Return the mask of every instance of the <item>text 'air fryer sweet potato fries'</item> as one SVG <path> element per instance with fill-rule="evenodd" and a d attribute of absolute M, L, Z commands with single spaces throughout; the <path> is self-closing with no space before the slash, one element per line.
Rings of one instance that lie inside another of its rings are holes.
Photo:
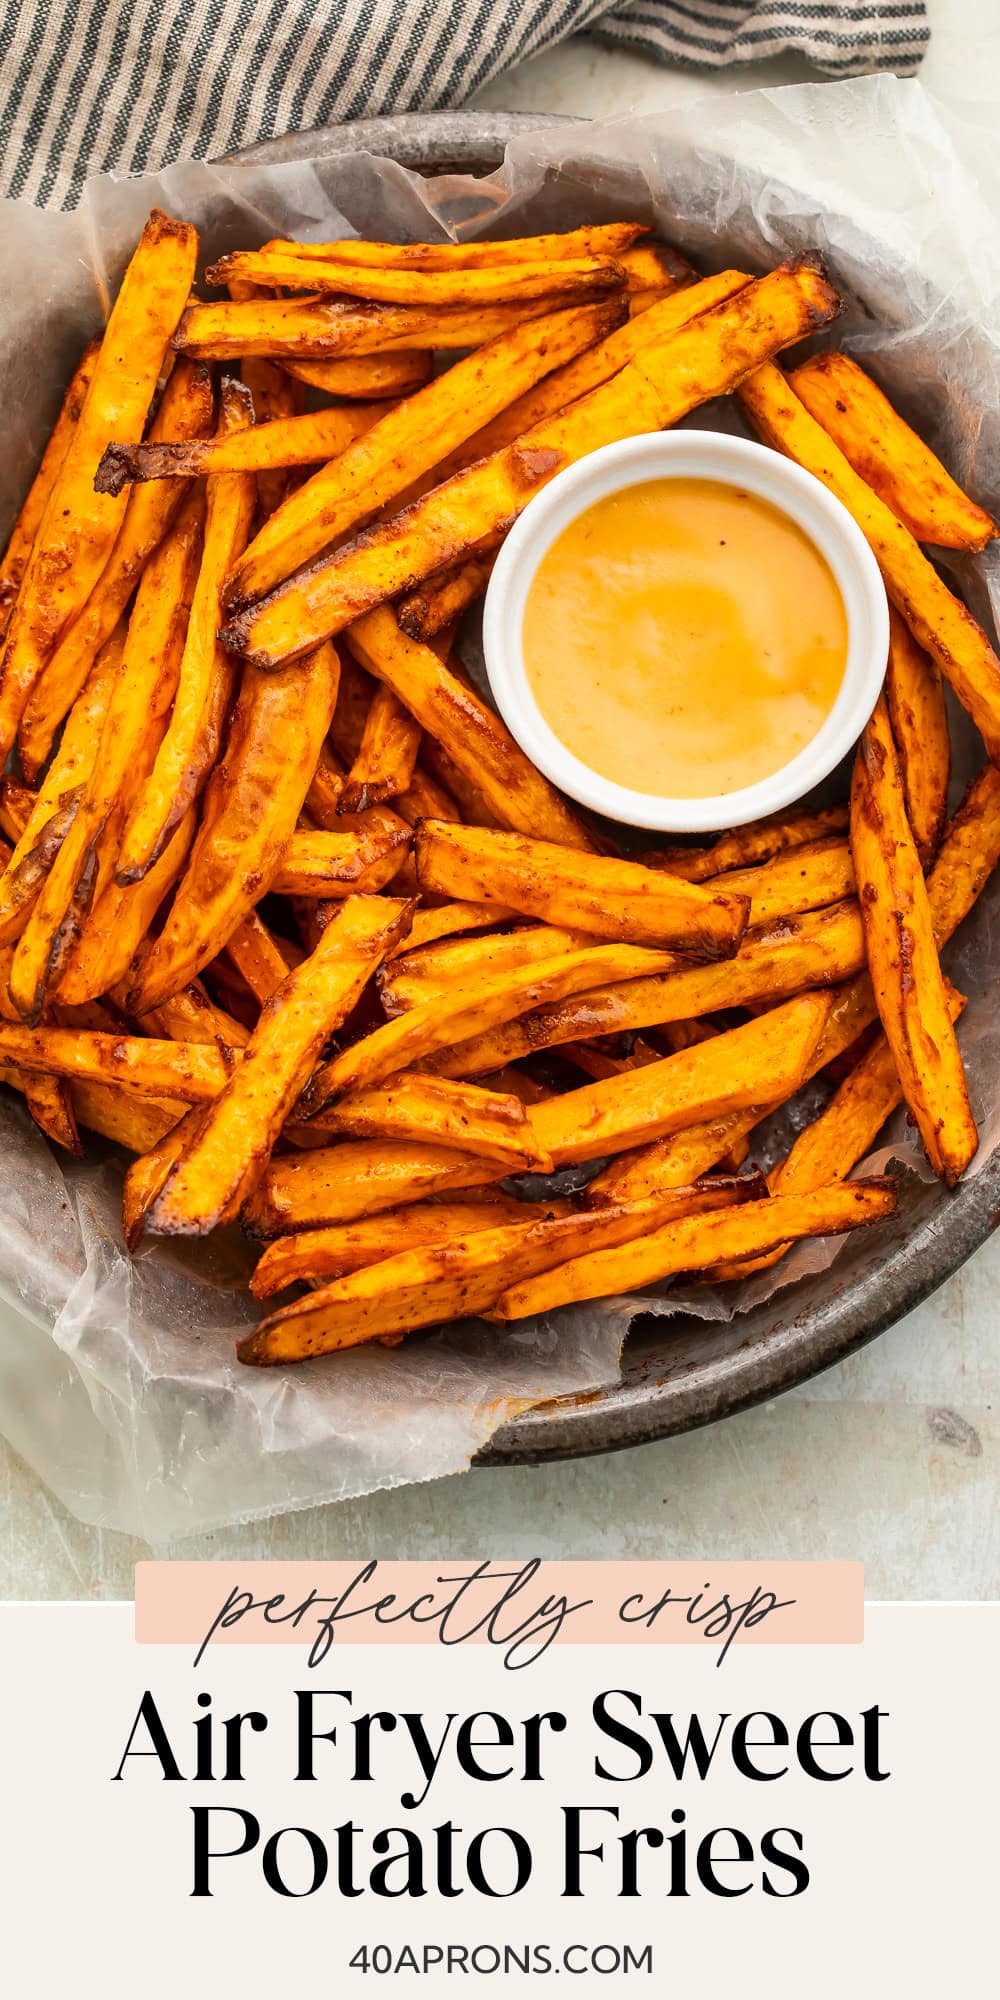
<path fill-rule="evenodd" d="M 938 958 L 1000 860 L 1000 773 L 990 761 L 949 823 L 947 680 L 1000 759 L 1000 666 L 987 637 L 919 546 L 979 551 L 996 528 L 854 360 L 827 350 L 785 370 L 781 355 L 836 319 L 842 301 L 816 260 L 704 277 L 630 219 L 503 243 L 272 242 L 233 251 L 207 272 L 216 300 L 192 292 L 198 244 L 187 224 L 154 212 L 125 273 L 105 331 L 84 352 L 0 565 L 0 738 L 14 759 L 0 787 L 0 1072 L 53 1144 L 79 1152 L 81 1127 L 132 1154 L 123 1192 L 125 1242 L 241 1226 L 262 1249 L 250 1289 L 262 1300 L 305 1285 L 240 1344 L 243 1362 L 272 1367 L 475 1314 L 505 1322 L 698 1272 L 724 1284 L 778 1259 L 797 1238 L 875 1224 L 895 1207 L 893 1183 L 848 1178 L 898 1103 L 907 1104 L 936 1173 L 953 1185 L 978 1143 L 960 1055 L 963 1001 Z M 552 785 L 471 685 L 453 651 L 457 618 L 486 589 L 497 549 L 527 503 L 556 473 L 606 443 L 668 426 L 719 396 L 735 396 L 766 443 L 797 459 L 840 497 L 875 550 L 894 609 L 885 690 L 858 747 L 850 799 L 722 831 L 712 843 L 629 854 Z M 766 1181 L 748 1156 L 755 1125 L 823 1072 L 836 1089 Z M 574 1191 L 541 1197 L 529 1176 L 568 1168 Z"/>

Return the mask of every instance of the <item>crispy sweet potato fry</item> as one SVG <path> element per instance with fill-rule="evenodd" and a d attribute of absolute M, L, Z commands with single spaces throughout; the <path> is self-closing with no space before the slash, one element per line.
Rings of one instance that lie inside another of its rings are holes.
<path fill-rule="evenodd" d="M 217 1094 L 227 1080 L 227 1066 L 215 1048 L 61 1027 L 31 1027 L 0 1022 L 0 1061 L 10 1061 L 23 1068 L 82 1081 L 115 1084 L 143 1096 L 171 1096 L 193 1103 L 208 1101 Z"/>
<path fill-rule="evenodd" d="M 606 442 L 675 423 L 694 406 L 731 389 L 762 360 L 837 316 L 841 301 L 813 264 L 783 266 L 659 342 L 650 344 L 617 375 L 567 411 L 536 426 L 516 442 L 443 484 L 391 522 L 368 531 L 226 627 L 226 643 L 266 668 L 341 629 L 370 608 L 438 570 L 479 551 L 483 541 L 513 519 L 555 472 Z"/>
<path fill-rule="evenodd" d="M 148 1014 L 143 1024 L 144 1031 L 152 1036 L 176 1041 L 201 1043 L 216 1047 L 228 1065 L 234 1049 L 245 1049 L 251 1034 L 242 1024 L 213 1001 L 199 982 L 195 981 Z"/>
<path fill-rule="evenodd" d="M 421 587 L 399 601 L 397 613 L 401 628 L 411 639 L 428 643 L 464 614 L 485 592 L 492 574 L 494 558 L 488 555 L 466 561 L 429 578 Z"/>
<path fill-rule="evenodd" d="M 307 1228 L 357 1220 L 432 1195 L 473 1188 L 503 1177 L 505 1169 L 464 1152 L 424 1143 L 357 1140 L 272 1159 L 243 1212 L 242 1221 L 252 1235 L 267 1238 Z"/>
<path fill-rule="evenodd" d="M 814 1193 L 781 1197 L 672 1222 L 622 1249 L 598 1251 L 579 1257 L 538 1278 L 518 1281 L 503 1294 L 491 1316 L 504 1321 L 550 1311 L 575 1300 L 613 1296 L 687 1272 L 709 1268 L 724 1260 L 749 1256 L 772 1247 L 776 1242 L 804 1236 L 839 1233 L 891 1215 L 897 1198 L 891 1180 L 837 1184 Z"/>
<path fill-rule="evenodd" d="M 306 795 L 305 812 L 316 827 L 330 831 L 336 831 L 345 780 L 342 769 L 328 742 L 324 741 L 320 746 L 316 767 Z"/>
<path fill-rule="evenodd" d="M 854 468 L 918 540 L 949 548 L 978 551 L 999 532 L 989 514 L 965 494 L 928 446 L 904 421 L 888 398 L 859 364 L 846 354 L 833 352 L 814 356 L 791 374 L 793 389 L 812 416 L 824 427 Z"/>
<path fill-rule="evenodd" d="M 494 975 L 539 962 L 564 952 L 588 948 L 597 941 L 590 932 L 530 924 L 500 935 L 465 937 L 411 948 L 413 938 L 381 969 L 378 979 L 380 998 L 387 1015 L 391 1017 L 446 994 L 453 982 L 486 972 Z"/>
<path fill-rule="evenodd" d="M 622 287 L 629 279 L 623 265 L 607 257 L 589 256 L 531 263 L 508 262 L 501 266 L 419 268 L 412 265 L 404 270 L 372 263 L 352 264 L 341 258 L 327 261 L 314 253 L 303 259 L 296 247 L 271 245 L 259 251 L 235 252 L 220 259 L 206 274 L 209 283 L 220 287 L 236 280 L 276 290 L 283 288 L 322 294 L 344 295 L 372 302 L 409 307 L 474 309 L 478 307 L 598 293 Z M 643 275 L 640 271 L 632 282 L 641 289 Z"/>
<path fill-rule="evenodd" d="M 344 785 L 340 810 L 349 813 L 362 812 L 372 806 L 394 798 L 406 791 L 412 779 L 420 747 L 422 732 L 421 726 L 387 685 L 378 684 L 370 705 L 360 747 Z"/>
<path fill-rule="evenodd" d="M 150 561 L 141 580 L 117 676 L 106 712 L 97 753 L 73 818 L 18 944 L 11 975 L 10 995 L 25 1020 L 37 1019 L 47 991 L 57 985 L 102 881 L 101 841 L 114 815 L 121 810 L 126 787 L 144 774 L 162 734 L 177 680 L 178 664 L 197 565 L 202 515 L 197 494 L 186 502 L 176 523 Z"/>
<path fill-rule="evenodd" d="M 950 767 L 950 743 L 942 677 L 939 668 L 918 643 L 894 607 L 890 608 L 890 644 L 886 683 L 886 692 L 893 737 L 898 755 L 907 813 L 921 863 L 926 869 L 933 860 L 945 824 Z"/>
<path fill-rule="evenodd" d="M 394 807 L 413 827 L 421 819 L 429 817 L 460 820 L 462 815 L 456 800 L 443 784 L 429 774 L 420 760 L 417 764 L 407 790 L 396 797 Z M 422 747 L 427 747 L 425 737 Z"/>
<path fill-rule="evenodd" d="M 930 653 L 981 732 L 990 758 L 1000 759 L 1000 663 L 982 629 L 943 582 L 910 533 L 850 465 L 846 457 L 798 399 L 783 373 L 768 363 L 744 380 L 739 392 L 744 407 L 764 439 L 810 470 L 846 505 L 866 537 L 880 565 L 887 592 L 919 644 Z"/>
<path fill-rule="evenodd" d="M 385 807 L 375 807 L 363 814 L 341 816 L 339 832 L 296 832 L 289 841 L 271 884 L 276 893 L 299 897 L 334 898 L 357 892 L 374 893 L 394 880 L 410 846 L 411 828 Z"/>
<path fill-rule="evenodd" d="M 848 841 L 834 838 L 796 847 L 759 865 L 713 875 L 704 885 L 719 893 L 750 897 L 750 923 L 755 927 L 845 900 L 855 894 L 855 877 Z"/>
<path fill-rule="evenodd" d="M 153 1233 L 202 1235 L 234 1215 L 264 1169 L 287 1112 L 304 1085 L 327 1037 L 349 1014 L 383 954 L 405 932 L 411 911 L 405 903 L 357 896 L 346 901 L 327 926 L 313 954 L 288 977 L 264 1007 L 243 1059 L 202 1119 L 193 1142 L 174 1167 L 145 1218 Z"/>
<path fill-rule="evenodd" d="M 546 1220 L 570 1211 L 568 1203 L 529 1204 L 498 1193 L 496 1203 L 451 1202 L 434 1205 L 427 1202 L 355 1222 L 273 1238 L 261 1255 L 249 1284 L 256 1298 L 269 1297 L 296 1282 L 330 1280 L 381 1261 L 401 1251 L 437 1244 L 447 1244 L 463 1236 L 496 1227 L 501 1222 Z"/>
<path fill-rule="evenodd" d="M 260 1006 L 264 1005 L 279 988 L 291 968 L 283 951 L 255 911 L 251 911 L 228 940 L 226 954 L 241 975 Z"/>
<path fill-rule="evenodd" d="M 647 346 L 672 334 L 704 312 L 734 296 L 751 281 L 746 274 L 733 270 L 702 279 L 665 300 L 660 295 L 647 309 L 517 399 L 510 408 L 482 427 L 461 451 L 461 462 L 466 464 L 501 449 L 539 423 L 566 408 L 619 372 Z M 460 469 L 457 461 L 448 466 L 451 472 Z"/>
<path fill-rule="evenodd" d="M 799 847 L 826 840 L 847 831 L 850 816 L 847 806 L 839 804 L 816 812 L 797 810 L 743 826 L 723 835 L 709 848 L 670 848 L 651 851 L 641 857 L 647 866 L 663 868 L 688 880 L 701 882 L 730 871 L 759 865 Z"/>
<path fill-rule="evenodd" d="M 4 1070 L 4 1080 L 23 1093 L 29 1113 L 37 1126 L 53 1143 L 79 1157 L 82 1151 L 67 1083 L 58 1077 L 23 1071 L 12 1066 Z M 7 993 L 11 958 L 9 946 L 0 950 L 0 1020 L 17 1021 L 17 1015 Z"/>
<path fill-rule="evenodd" d="M 496 714 L 441 661 L 436 652 L 405 637 L 388 606 L 369 615 L 352 627 L 347 638 L 352 652 L 398 696 L 426 733 L 445 749 L 461 776 L 470 781 L 503 825 L 569 847 L 590 851 L 593 844 L 580 819 L 543 775 L 537 771 Z M 428 744 L 428 759 L 434 754 L 434 744 Z"/>
<path fill-rule="evenodd" d="M 880 699 L 863 735 L 856 760 L 851 799 L 851 842 L 862 890 L 861 903 L 870 973 L 882 1023 L 896 1062 L 903 1092 L 934 1170 L 952 1186 L 975 1154 L 978 1140 L 936 946 L 929 898 L 909 826 L 885 699 Z"/>
<path fill-rule="evenodd" d="M 192 601 L 172 712 L 150 775 L 124 829 L 115 876 L 121 886 L 141 879 L 161 854 L 172 833 L 197 798 L 215 763 L 232 686 L 232 670 L 217 639 L 223 579 L 246 541 L 255 503 L 254 480 L 249 473 L 220 474 L 207 482 L 204 545 Z M 223 383 L 219 433 L 226 436 L 246 423 L 249 398 L 243 385 L 227 377 Z"/>
<path fill-rule="evenodd" d="M 385 414 L 380 404 L 356 403 L 344 408 L 334 406 L 312 413 L 296 414 L 250 425 L 230 433 L 183 443 L 109 444 L 97 471 L 97 491 L 119 493 L 127 484 L 239 472 L 265 472 L 286 467 L 305 466 L 335 458 Z"/>
<path fill-rule="evenodd" d="M 125 1175 L 123 1187 L 123 1233 L 127 1249 L 134 1252 L 143 1235 L 148 1212 L 162 1190 L 170 1174 L 196 1138 L 206 1114 L 205 1106 L 198 1104 L 186 1110 L 181 1120 L 163 1132 L 162 1136 L 131 1164 Z"/>
<path fill-rule="evenodd" d="M 762 1083 L 777 1101 L 794 1093 L 803 1080 L 830 1013 L 830 995 L 809 992 L 754 1020 L 654 1063 L 546 1100 L 528 1113 L 538 1139 L 557 1167 L 618 1152 L 759 1102 Z"/>
<path fill-rule="evenodd" d="M 559 309 L 566 301 L 556 295 L 511 304 L 483 305 L 469 308 L 376 304 L 354 301 L 344 304 L 321 298 L 268 299 L 234 303 L 189 305 L 178 327 L 173 346 L 203 360 L 242 360 L 248 356 L 284 360 L 321 362 L 384 355 L 417 349 L 464 350 L 482 345 L 526 321 Z M 595 286 L 595 296 L 607 287 Z"/>
<path fill-rule="evenodd" d="M 261 530 L 236 567 L 226 587 L 226 604 L 231 607 L 262 595 L 339 538 L 356 529 L 470 433 L 484 411 L 498 412 L 521 390 L 598 338 L 620 319 L 623 308 L 616 302 L 573 308 L 522 324 L 474 351 L 396 407 L 295 492 Z"/>
<path fill-rule="evenodd" d="M 145 1153 L 158 1142 L 170 1128 L 186 1115 L 187 1108 L 182 1102 L 156 1098 L 141 1098 L 118 1087 L 75 1080 L 69 1086 L 71 1102 L 79 1124 L 137 1154 Z"/>
<path fill-rule="evenodd" d="M 275 363 L 261 359 L 248 358 L 240 367 L 241 380 L 250 393 L 256 426 L 297 417 L 304 413 L 307 401 L 306 387 Z M 261 469 L 257 476 L 258 518 L 265 519 L 283 502 L 293 480 L 294 468 Z"/>
<path fill-rule="evenodd" d="M 416 912 L 407 941 L 388 956 L 391 962 L 413 949 L 421 949 L 436 941 L 447 939 L 465 933 L 486 930 L 514 920 L 516 913 L 502 906 L 453 902 L 439 904 Z"/>
<path fill-rule="evenodd" d="M 484 1029 L 514 1018 L 543 999 L 582 991 L 598 983 L 603 975 L 626 979 L 645 963 L 628 945 L 604 944 L 580 951 L 559 954 L 536 965 L 516 968 L 496 977 L 489 971 L 463 982 L 454 982 L 446 995 L 436 994 L 428 1005 L 415 1008 L 383 1025 L 314 1073 L 303 1108 L 311 1116 L 348 1090 L 367 1087 L 417 1063 L 424 1067 L 430 1054 L 477 1023 Z"/>
<path fill-rule="evenodd" d="M 18 732 L 18 750 L 25 775 L 33 779 L 48 758 L 58 726 L 75 700 L 101 647 L 108 641 L 127 606 L 146 563 L 174 521 L 184 498 L 184 486 L 155 484 L 129 497 L 122 524 L 107 562 L 89 598 L 65 634 L 28 697 Z M 151 429 L 152 449 L 160 448 L 159 441 L 196 438 L 210 431 L 214 409 L 211 379 L 203 367 L 180 359 L 173 367 Z"/>
<path fill-rule="evenodd" d="M 774 926 L 748 935 L 735 959 L 632 979 L 619 986 L 594 987 L 578 997 L 541 1008 L 428 1058 L 426 1066 L 437 1074 L 459 1077 L 479 1076 L 541 1049 L 597 1035 L 654 1027 L 673 1019 L 685 1019 L 726 1008 L 785 999 L 810 987 L 834 984 L 851 977 L 864 963 L 864 939 L 858 904 L 851 902 L 797 918 L 779 920 Z"/>
<path fill-rule="evenodd" d="M 503 1288 L 586 1252 L 625 1243 L 677 1216 L 702 1214 L 724 1206 L 728 1213 L 746 1197 L 737 1183 L 673 1191 L 652 1202 L 627 1208 L 501 1225 L 438 1244 L 421 1246 L 359 1270 L 274 1313 L 238 1346 L 239 1359 L 257 1366 L 305 1358 L 374 1339 L 389 1338 L 452 1318 L 486 1312 Z"/>
<path fill-rule="evenodd" d="M 720 1163 L 733 1147 L 739 1145 L 765 1114 L 766 1106 L 751 1106 L 680 1130 L 668 1136 L 611 1159 L 608 1164 L 586 1187 L 583 1198 L 587 1207 L 643 1199 L 660 1191 L 693 1183 Z"/>
<path fill-rule="evenodd" d="M 61 408 L 47 442 L 34 480 L 11 530 L 0 566 L 0 638 L 6 629 L 54 483 L 67 454 L 89 389 L 101 343 L 96 339 L 88 343 L 66 391 Z"/>
<path fill-rule="evenodd" d="M 58 750 L 0 880 L 0 944 L 8 944 L 22 932 L 94 767 L 105 716 L 120 669 L 125 634 L 121 630 L 105 643 L 70 714 Z"/>
<path fill-rule="evenodd" d="M 458 244 L 452 242 L 396 244 L 350 238 L 312 244 L 283 239 L 273 239 L 264 248 L 323 262 L 333 261 L 382 269 L 410 271 L 448 271 L 503 267 L 511 263 L 538 263 L 593 256 L 615 258 L 632 247 L 638 237 L 646 233 L 646 225 L 630 222 L 587 225 L 565 232 L 552 232 L 527 238 L 490 239 Z M 668 258 L 679 282 L 688 268 L 682 256 L 668 246 L 658 246 L 664 258 Z"/>
<path fill-rule="evenodd" d="M 186 870 L 161 933 L 145 954 L 134 981 L 135 1003 L 140 1010 L 195 976 L 226 944 L 273 881 L 287 851 L 311 781 L 337 697 L 339 662 L 334 648 L 325 646 L 281 675 L 265 676 L 246 669 L 229 728 L 225 755 L 210 778 L 203 797 L 201 822 Z"/>
<path fill-rule="evenodd" d="M 31 689 L 72 619 L 78 614 L 105 564 L 125 512 L 126 500 L 93 493 L 96 465 L 111 434 L 126 441 L 140 438 L 168 342 L 190 288 L 197 246 L 195 230 L 154 210 L 123 278 L 71 442 L 54 481 L 24 576 L 22 590 L 13 614 L 0 667 L 0 763 L 6 760 Z"/>
<path fill-rule="evenodd" d="M 431 375 L 431 353 L 426 350 L 401 351 L 334 360 L 300 360 L 286 356 L 278 364 L 289 377 L 304 384 L 346 399 L 385 400 L 409 394 L 424 384 Z"/>
<path fill-rule="evenodd" d="M 526 1117 L 523 1103 L 511 1094 L 405 1071 L 374 1087 L 352 1092 L 305 1126 L 289 1128 L 297 1143 L 321 1144 L 332 1135 L 425 1141 L 477 1155 L 477 1159 L 499 1162 L 505 1172 L 551 1171 L 552 1163 Z"/>
<path fill-rule="evenodd" d="M 162 854 L 140 881 L 124 887 L 109 879 L 85 919 L 58 985 L 60 1001 L 77 1004 L 100 995 L 124 980 L 138 952 L 146 943 L 156 914 L 183 870 L 197 831 L 197 809 L 191 808 L 170 838 Z"/>
<path fill-rule="evenodd" d="M 417 829 L 415 850 L 420 884 L 424 892 L 470 900 L 496 901 L 549 924 L 579 928 L 599 937 L 681 951 L 695 957 L 724 958 L 734 955 L 746 927 L 750 904 L 746 894 L 727 894 L 625 861 L 574 852 L 556 844 L 515 833 L 460 827 L 451 822 L 425 821 Z"/>

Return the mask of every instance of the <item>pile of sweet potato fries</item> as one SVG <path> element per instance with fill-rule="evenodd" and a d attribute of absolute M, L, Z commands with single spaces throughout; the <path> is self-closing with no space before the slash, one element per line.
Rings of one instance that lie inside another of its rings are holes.
<path fill-rule="evenodd" d="M 127 270 L 103 336 L 84 353 L 0 568 L 0 740 L 9 771 L 1 789 L 0 1072 L 53 1142 L 78 1153 L 80 1125 L 128 1148 L 124 1235 L 204 1234 L 239 1219 L 263 1248 L 251 1284 L 260 1299 L 305 1284 L 241 1343 L 244 1362 L 288 1362 L 476 1313 L 503 1321 L 697 1272 L 732 1279 L 779 1258 L 796 1238 L 853 1229 L 893 1210 L 892 1182 L 846 1178 L 904 1099 L 936 1172 L 953 1185 L 978 1143 L 954 1024 L 964 1006 L 938 959 L 1000 858 L 1000 773 L 989 760 L 950 823 L 944 676 L 1000 759 L 1000 661 L 919 545 L 978 551 L 997 530 L 850 358 L 824 352 L 785 372 L 774 358 L 837 318 L 841 302 L 818 263 L 799 259 L 756 279 L 734 269 L 704 278 L 629 222 L 472 246 L 278 242 L 225 257 L 206 274 L 222 301 L 195 299 L 196 232 L 154 212 Z M 732 392 L 762 438 L 815 473 L 846 504 L 876 552 L 894 610 L 885 692 L 859 744 L 849 805 L 740 828 L 713 843 L 625 859 L 532 766 L 450 656 L 458 616 L 485 590 L 496 546 L 526 503 L 559 469 L 609 441 L 662 428 Z M 838 1087 L 768 1180 L 746 1165 L 754 1126 L 821 1071 Z M 504 1181 L 601 1161 L 583 1193 L 544 1202 Z"/>

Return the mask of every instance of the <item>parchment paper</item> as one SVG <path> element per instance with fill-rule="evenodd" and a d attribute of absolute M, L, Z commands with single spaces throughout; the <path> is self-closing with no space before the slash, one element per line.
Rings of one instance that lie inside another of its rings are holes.
<path fill-rule="evenodd" d="M 316 239 L 342 232 L 405 238 L 532 232 L 627 214 L 648 219 L 710 270 L 739 262 L 761 270 L 793 250 L 819 248 L 851 305 L 835 339 L 872 363 L 891 395 L 987 506 L 1000 498 L 1000 246 L 990 120 L 962 105 L 961 124 L 916 85 L 885 77 L 744 94 L 654 116 L 527 134 L 510 148 L 504 170 L 487 180 L 421 177 L 367 156 L 283 166 L 190 166 L 127 182 L 98 179 L 75 214 L 48 214 L 7 202 L 0 211 L 5 282 L 0 315 L 7 445 L 0 467 L 0 521 L 14 516 L 82 343 L 95 327 L 153 203 L 198 223 L 205 260 L 276 234 Z M 457 1471 L 506 1417 L 548 1396 L 592 1390 L 614 1378 L 628 1322 L 638 1309 L 722 1319 L 842 1255 L 853 1270 L 886 1253 L 875 1239 L 803 1245 L 775 1271 L 740 1288 L 603 1302 L 502 1332 L 473 1321 L 384 1350 L 375 1346 L 279 1373 L 239 1368 L 232 1338 L 257 1312 L 242 1289 L 250 1258 L 236 1234 L 209 1246 L 150 1246 L 132 1262 L 120 1247 L 120 1160 L 106 1147 L 80 1166 L 53 1155 L 18 1102 L 3 1093 L 0 1117 L 0 1429 L 67 1506 L 84 1519 L 163 1541 L 225 1524 Z M 991 885 L 948 959 L 950 972 L 971 999 L 961 1029 L 985 1159 L 1000 1140 L 1000 1033 L 994 1024 L 994 983 L 1000 971 L 1000 894 Z M 992 622 L 1000 605 L 1000 564 L 994 555 L 961 566 L 962 582 L 979 614 Z M 767 1162 L 818 1101 L 815 1091 L 765 1131 L 755 1153 Z M 982 760 L 974 730 L 956 718 L 956 791 Z M 884 1152 L 927 1177 L 901 1122 Z M 738 422 L 729 405 L 694 414 L 694 425 Z"/>

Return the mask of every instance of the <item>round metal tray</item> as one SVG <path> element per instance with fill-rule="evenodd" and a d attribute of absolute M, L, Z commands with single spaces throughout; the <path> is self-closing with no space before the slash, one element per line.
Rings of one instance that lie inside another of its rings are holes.
<path fill-rule="evenodd" d="M 931 1294 L 984 1242 L 1000 1218 L 1000 1148 L 976 1176 L 949 1195 L 925 1184 L 904 1183 L 899 1215 L 878 1234 L 883 1255 L 860 1254 L 850 1242 L 829 1272 L 778 1292 L 766 1303 L 721 1324 L 685 1316 L 639 1319 L 632 1327 L 619 1384 L 585 1397 L 565 1398 L 540 1406 L 499 1431 L 475 1463 L 494 1466 L 610 1451 L 708 1424 L 795 1386 L 871 1340 Z M 443 173 L 489 174 L 501 165 L 507 141 L 528 129 L 575 122 L 549 117 L 476 110 L 388 117 L 269 141 L 243 151 L 239 157 L 268 163 L 370 151 L 428 176 Z"/>

